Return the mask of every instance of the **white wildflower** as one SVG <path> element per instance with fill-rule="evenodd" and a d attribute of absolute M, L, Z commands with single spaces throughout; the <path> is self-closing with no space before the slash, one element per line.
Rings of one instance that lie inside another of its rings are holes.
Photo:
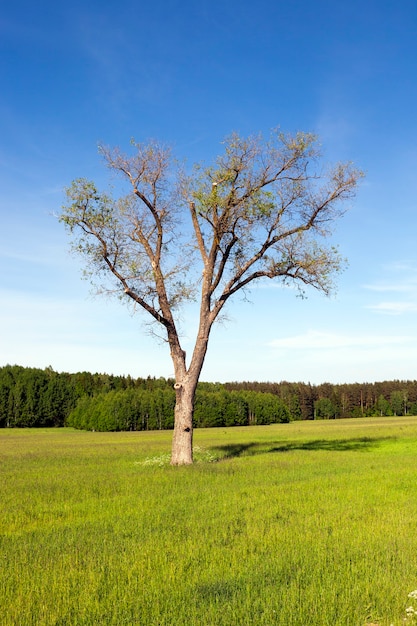
<path fill-rule="evenodd" d="M 155 466 L 164 467 L 164 466 L 169 464 L 170 462 L 170 455 L 168 454 L 161 454 L 163 455 L 152 457 L 148 457 L 143 461 L 139 462 L 135 462 L 135 464 L 137 464 L 147 466 Z"/>

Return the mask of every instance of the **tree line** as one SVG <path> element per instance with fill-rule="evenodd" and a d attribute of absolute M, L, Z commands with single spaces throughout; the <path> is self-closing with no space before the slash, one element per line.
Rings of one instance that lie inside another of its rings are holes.
<path fill-rule="evenodd" d="M 173 379 L 157 378 L 138 378 L 86 372 L 60 373 L 49 367 L 42 369 L 8 365 L 0 368 L 0 427 L 47 427 L 68 426 L 91 430 L 139 430 L 172 429 L 174 425 L 175 392 Z M 266 424 L 296 420 L 331 419 L 354 417 L 417 414 L 417 381 L 394 380 L 374 383 L 330 384 L 312 385 L 308 383 L 260 382 L 198 383 L 194 413 L 194 427 L 205 427 Z"/>

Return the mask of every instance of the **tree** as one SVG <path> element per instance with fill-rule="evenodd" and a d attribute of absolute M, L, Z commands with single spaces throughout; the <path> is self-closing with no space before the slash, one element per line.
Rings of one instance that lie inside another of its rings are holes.
<path fill-rule="evenodd" d="M 381 394 L 378 399 L 376 407 L 377 411 L 380 416 L 388 416 L 392 414 L 392 410 L 389 401 Z"/>
<path fill-rule="evenodd" d="M 321 397 L 315 401 L 314 405 L 315 411 L 315 415 L 317 419 L 332 419 L 336 418 L 337 410 L 333 403 L 331 399 L 326 397 Z"/>
<path fill-rule="evenodd" d="M 407 415 L 407 408 L 408 396 L 406 391 L 395 390 L 391 393 L 390 398 L 391 407 L 393 412 L 395 416 L 400 415 Z"/>
<path fill-rule="evenodd" d="M 176 164 L 169 149 L 155 142 L 143 144 L 132 142 L 133 154 L 125 155 L 118 149 L 99 148 L 107 166 L 129 186 L 127 194 L 115 197 L 110 193 L 99 192 L 95 184 L 85 179 L 76 179 L 67 190 L 67 201 L 59 218 L 73 235 L 73 247 L 85 260 L 86 274 L 94 279 L 103 276 L 105 281 L 97 286 L 100 292 L 116 294 L 144 310 L 162 331 L 169 348 L 174 368 L 176 399 L 171 463 L 175 465 L 192 463 L 192 420 L 196 388 L 202 369 L 212 328 L 230 298 L 262 280 L 275 279 L 300 286 L 311 286 L 327 294 L 331 291 L 333 275 L 341 269 L 343 262 L 335 248 L 323 245 L 333 223 L 343 212 L 344 201 L 352 198 L 362 173 L 349 164 L 339 164 L 325 172 L 320 170 L 320 155 L 316 136 L 306 133 L 287 135 L 275 130 L 268 141 L 257 135 L 245 139 L 234 133 L 225 140 L 223 154 L 209 167 L 196 166 L 190 175 Z M 182 347 L 178 326 L 177 310 L 184 301 L 198 297 L 200 312 L 194 348 L 189 361 Z"/>

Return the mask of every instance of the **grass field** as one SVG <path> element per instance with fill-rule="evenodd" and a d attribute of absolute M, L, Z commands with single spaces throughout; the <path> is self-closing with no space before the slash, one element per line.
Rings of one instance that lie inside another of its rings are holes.
<path fill-rule="evenodd" d="M 406 608 L 417 601 L 407 595 L 417 588 L 417 417 L 345 420 L 195 431 L 197 461 L 193 467 L 175 468 L 168 465 L 171 432 L 95 433 L 65 429 L 0 431 L 0 505 L 1 509 L 0 624 L 6 626 L 94 626 L 98 625 L 189 626 L 362 626 L 370 623 L 385 626 L 414 623 L 411 616 L 404 622 Z"/>

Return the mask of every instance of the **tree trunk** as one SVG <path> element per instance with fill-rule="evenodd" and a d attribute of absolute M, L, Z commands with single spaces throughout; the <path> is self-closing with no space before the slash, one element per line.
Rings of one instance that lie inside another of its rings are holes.
<path fill-rule="evenodd" d="M 176 401 L 174 415 L 174 430 L 172 444 L 171 465 L 189 465 L 193 463 L 193 418 L 195 398 L 197 386 L 206 354 L 211 326 L 215 317 L 210 318 L 209 300 L 205 296 L 200 312 L 200 326 L 189 368 L 186 368 L 186 353 L 181 349 L 176 331 L 171 334 L 171 357 L 173 361 L 176 379 L 174 387 L 176 394 Z"/>
<path fill-rule="evenodd" d="M 184 381 L 181 383 L 177 382 L 174 386 L 176 393 L 175 418 L 172 445 L 171 465 L 188 465 L 193 463 L 193 423 L 194 402 L 196 386 L 196 382 L 192 381 Z"/>

